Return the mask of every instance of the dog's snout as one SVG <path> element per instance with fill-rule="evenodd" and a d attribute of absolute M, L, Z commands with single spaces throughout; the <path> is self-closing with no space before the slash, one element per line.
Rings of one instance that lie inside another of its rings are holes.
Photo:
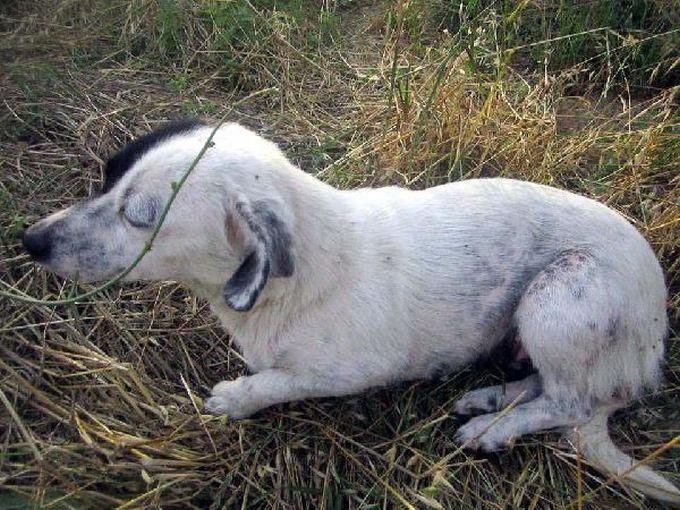
<path fill-rule="evenodd" d="M 35 225 L 25 230 L 21 235 L 21 239 L 26 250 L 35 261 L 43 261 L 49 258 L 52 246 L 52 232 L 50 228 L 46 228 Z"/>

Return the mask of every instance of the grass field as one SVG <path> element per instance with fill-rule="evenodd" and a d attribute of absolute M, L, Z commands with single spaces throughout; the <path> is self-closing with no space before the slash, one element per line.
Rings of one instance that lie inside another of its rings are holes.
<path fill-rule="evenodd" d="M 235 108 L 228 116 L 277 141 L 295 163 L 329 183 L 345 188 L 394 184 L 415 188 L 481 176 L 509 176 L 566 188 L 600 200 L 622 213 L 642 231 L 660 257 L 670 289 L 670 324 L 665 387 L 616 415 L 611 424 L 615 441 L 639 460 L 680 435 L 680 5 L 674 0 L 401 1 L 205 0 L 27 0 L 2 2 L 0 12 L 0 280 L 35 297 L 64 297 L 90 287 L 71 285 L 35 267 L 20 250 L 17 233 L 36 218 L 98 191 L 103 161 L 126 141 L 169 119 L 192 115 L 217 119 L 248 94 L 265 91 Z M 216 381 L 244 374 L 245 364 L 204 304 L 175 283 L 119 285 L 75 306 L 28 306 L 0 297 L 0 508 L 420 508 L 656 508 L 655 503 L 627 491 L 586 466 L 551 433 L 522 438 L 509 452 L 492 456 L 461 452 L 452 441 L 460 422 L 452 414 L 452 404 L 465 390 L 506 380 L 512 375 L 497 366 L 462 370 L 435 381 L 413 383 L 360 396 L 283 404 L 237 424 L 198 413 L 201 399 Z M 679 485 L 680 448 L 657 454 L 653 466 Z"/>

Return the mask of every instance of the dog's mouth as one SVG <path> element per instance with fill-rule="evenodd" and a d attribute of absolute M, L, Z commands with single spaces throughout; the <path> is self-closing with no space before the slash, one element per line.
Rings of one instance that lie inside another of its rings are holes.
<path fill-rule="evenodd" d="M 59 277 L 62 278 L 84 283 L 95 281 L 88 278 L 86 273 L 81 271 L 59 267 L 61 266 L 48 260 L 34 260 L 34 262 L 42 268 Z"/>
<path fill-rule="evenodd" d="M 35 260 L 34 262 L 46 270 L 62 278 L 76 282 L 87 283 L 96 283 L 105 281 L 114 278 L 127 268 L 119 266 L 107 270 L 84 267 L 77 264 L 71 264 L 57 257 L 45 260 Z"/>

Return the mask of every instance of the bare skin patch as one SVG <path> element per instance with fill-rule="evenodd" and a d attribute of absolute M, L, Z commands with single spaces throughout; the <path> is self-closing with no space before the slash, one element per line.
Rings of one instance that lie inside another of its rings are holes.
<path fill-rule="evenodd" d="M 573 279 L 569 277 L 579 271 L 585 271 L 590 259 L 586 254 L 580 251 L 574 250 L 562 254 L 544 269 L 532 282 L 527 289 L 527 295 L 539 294 L 555 281 L 568 282 Z M 586 292 L 582 284 L 575 282 L 570 290 L 572 296 L 576 301 L 584 298 Z"/>

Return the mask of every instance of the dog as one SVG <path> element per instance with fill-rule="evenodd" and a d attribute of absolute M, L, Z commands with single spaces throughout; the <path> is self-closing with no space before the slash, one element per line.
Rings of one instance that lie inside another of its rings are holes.
<path fill-rule="evenodd" d="M 505 448 L 514 438 L 545 429 L 561 429 L 589 462 L 649 496 L 679 504 L 680 490 L 646 466 L 638 466 L 612 443 L 607 430 L 608 417 L 650 388 L 658 387 L 668 327 L 666 313 L 667 292 L 661 267 L 647 241 L 625 218 L 597 201 L 543 185 L 498 178 L 468 180 L 416 191 L 393 187 L 339 191 L 292 165 L 275 145 L 238 124 L 224 124 L 215 131 L 213 142 L 176 196 L 150 250 L 125 279 L 129 280 L 178 280 L 207 300 L 242 352 L 253 375 L 216 383 L 204 409 L 238 420 L 274 404 L 301 399 L 352 394 L 401 381 L 425 378 L 469 364 L 491 352 L 515 330 L 518 356 L 529 358 L 536 372 L 523 380 L 468 392 L 454 405 L 456 414 L 477 415 L 458 430 L 458 441 L 469 448 L 493 451 Z M 191 119 L 170 123 L 132 142 L 107 161 L 101 194 L 44 218 L 25 231 L 22 244 L 34 260 L 62 277 L 76 274 L 81 281 L 104 281 L 126 269 L 146 245 L 170 196 L 214 128 L 207 123 Z"/>

